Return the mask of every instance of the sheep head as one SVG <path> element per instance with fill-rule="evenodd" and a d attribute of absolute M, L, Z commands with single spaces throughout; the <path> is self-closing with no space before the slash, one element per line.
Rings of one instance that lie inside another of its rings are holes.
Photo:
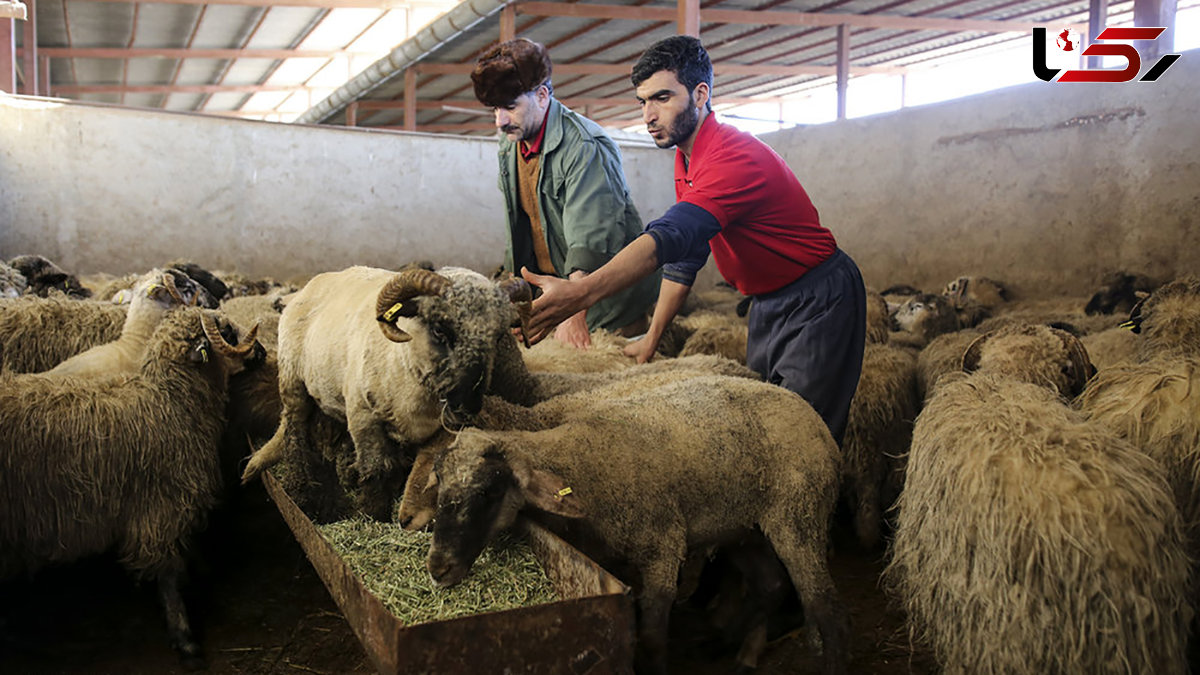
<path fill-rule="evenodd" d="M 946 297 L 930 294 L 920 294 L 907 300 L 897 308 L 892 320 L 897 329 L 918 335 L 927 340 L 942 334 L 958 330 L 960 326 L 958 316 L 953 305 Z"/>
<path fill-rule="evenodd" d="M 520 509 L 526 505 L 569 518 L 578 518 L 585 515 L 578 496 L 562 478 L 549 472 L 533 468 L 525 454 L 509 449 L 497 436 L 475 429 L 468 429 L 460 433 L 448 451 L 435 460 L 430 485 L 437 488 L 437 506 L 431 547 L 427 560 L 427 569 L 436 584 L 443 587 L 452 586 L 463 579 L 482 550 L 495 536 L 512 525 Z"/>
<path fill-rule="evenodd" d="M 974 340 L 962 356 L 962 370 L 967 373 L 979 371 L 1005 376 L 1054 389 L 1064 397 L 1073 398 L 1082 392 L 1087 382 L 1096 372 L 1081 341 L 1069 332 L 1043 325 L 1011 326 L 990 332 Z"/>
<path fill-rule="evenodd" d="M 1131 312 L 1131 318 L 1127 325 L 1143 336 L 1142 352 L 1143 358 L 1158 355 L 1200 356 L 1200 277 L 1188 276 L 1173 281 L 1160 287 L 1136 305 Z"/>
<path fill-rule="evenodd" d="M 532 292 L 523 279 L 499 285 L 472 271 L 460 268 L 444 268 L 438 272 L 417 268 L 399 272 L 383 286 L 376 299 L 376 316 L 382 334 L 393 342 L 406 343 L 421 337 L 411 348 L 419 356 L 410 360 L 423 387 L 436 399 L 443 403 L 443 420 L 451 426 L 463 426 L 482 408 L 483 396 L 489 386 L 499 341 L 511 340 L 510 327 L 520 322 L 522 304 L 527 312 Z"/>

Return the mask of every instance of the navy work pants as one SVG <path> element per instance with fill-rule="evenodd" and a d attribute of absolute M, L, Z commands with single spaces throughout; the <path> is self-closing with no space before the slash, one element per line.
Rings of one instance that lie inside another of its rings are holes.
<path fill-rule="evenodd" d="M 809 402 L 826 423 L 839 447 L 845 433 L 850 403 L 856 390 L 862 367 L 866 325 L 866 301 L 864 284 L 859 270 L 851 258 L 839 249 L 830 258 L 781 289 L 754 297 L 749 316 L 747 364 L 768 382 L 779 385 L 800 395 Z"/>

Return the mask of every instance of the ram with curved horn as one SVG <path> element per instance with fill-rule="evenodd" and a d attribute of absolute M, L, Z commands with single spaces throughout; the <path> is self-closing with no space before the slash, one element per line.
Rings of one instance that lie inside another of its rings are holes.
<path fill-rule="evenodd" d="M 361 266 L 315 276 L 289 303 L 280 317 L 278 343 L 279 384 L 283 411 L 277 433 L 251 457 L 242 479 L 249 480 L 284 457 L 300 461 L 321 457 L 310 448 L 306 425 L 315 409 L 345 424 L 353 441 L 359 508 L 378 519 L 387 519 L 393 497 L 390 478 L 395 468 L 406 464 L 412 449 L 444 427 L 460 427 L 471 422 L 479 411 L 486 393 L 498 394 L 515 403 L 529 405 L 536 400 L 535 382 L 525 369 L 510 329 L 521 322 L 521 305 L 527 313 L 531 291 L 521 279 L 499 285 L 468 269 L 448 267 L 435 271 L 415 267 L 397 272 Z"/>

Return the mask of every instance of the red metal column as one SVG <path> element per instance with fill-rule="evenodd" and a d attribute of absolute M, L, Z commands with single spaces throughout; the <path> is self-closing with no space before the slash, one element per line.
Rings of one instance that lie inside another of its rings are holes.
<path fill-rule="evenodd" d="M 513 4 L 509 3 L 502 8 L 500 16 L 500 42 L 506 42 L 512 40 L 516 37 L 515 22 L 515 18 L 516 12 Z"/>
<path fill-rule="evenodd" d="M 678 0 L 678 21 L 677 32 L 681 35 L 688 35 L 699 38 L 700 34 L 700 5 L 699 0 Z"/>
<path fill-rule="evenodd" d="M 17 93 L 16 82 L 15 19 L 0 19 L 0 91 L 12 94 Z"/>
<path fill-rule="evenodd" d="M 38 81 L 38 66 L 36 16 L 36 0 L 24 0 L 27 7 L 27 18 L 24 23 L 23 43 L 24 51 L 23 64 L 24 84 L 22 88 L 22 93 L 28 95 L 35 95 L 39 94 Z"/>

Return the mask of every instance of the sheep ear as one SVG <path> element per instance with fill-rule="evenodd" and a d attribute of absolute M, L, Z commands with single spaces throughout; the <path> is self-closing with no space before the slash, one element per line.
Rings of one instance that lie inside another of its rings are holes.
<path fill-rule="evenodd" d="M 207 363 L 211 357 L 212 351 L 211 345 L 207 339 L 202 337 L 195 341 L 188 352 L 187 359 L 192 363 Z"/>
<path fill-rule="evenodd" d="M 527 503 L 545 512 L 569 518 L 582 518 L 586 515 L 581 501 L 572 488 L 560 477 L 550 472 L 530 468 L 526 462 L 512 462 L 511 466 L 518 484 Z"/>
<path fill-rule="evenodd" d="M 982 347 L 991 336 L 989 333 L 976 338 L 968 347 L 965 351 L 962 358 L 961 366 L 962 372 L 971 373 L 978 369 Z"/>

